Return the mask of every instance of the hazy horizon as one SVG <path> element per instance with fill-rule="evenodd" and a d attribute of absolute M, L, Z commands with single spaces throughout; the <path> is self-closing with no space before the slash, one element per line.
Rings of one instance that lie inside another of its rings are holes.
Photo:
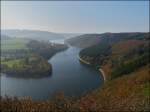
<path fill-rule="evenodd" d="M 60 34 L 58 33 L 63 34 L 63 33 L 66 34 L 97 34 L 110 33 L 147 33 L 150 31 L 139 31 L 131 32 L 133 31 L 129 32 L 131 31 L 125 32 L 127 31 L 117 32 L 98 32 L 94 33 L 90 32 L 54 32 L 46 30 L 30 29 L 0 29 L 3 30 L 12 30 L 25 31 L 40 31 L 53 33 L 57 33 Z"/>
<path fill-rule="evenodd" d="M 47 31 L 57 33 L 104 33 L 108 32 L 112 33 L 127 32 L 149 32 L 149 8 L 148 1 L 105 1 L 107 2 L 101 1 L 59 1 L 53 2 L 55 1 L 20 1 L 22 2 L 16 1 L 2 1 L 1 4 L 1 28 L 4 29 L 9 29 L 30 30 L 34 30 Z"/>

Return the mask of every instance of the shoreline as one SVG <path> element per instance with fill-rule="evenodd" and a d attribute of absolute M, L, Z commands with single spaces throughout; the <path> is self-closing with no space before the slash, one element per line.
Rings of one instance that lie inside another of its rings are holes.
<path fill-rule="evenodd" d="M 99 70 L 101 73 L 103 77 L 105 83 L 106 79 L 106 76 L 103 70 L 104 69 L 99 68 Z"/>
<path fill-rule="evenodd" d="M 101 74 L 103 77 L 105 83 L 106 80 L 106 76 L 102 68 L 99 68 L 98 70 Z M 91 64 L 83 59 L 79 56 L 78 57 L 79 61 L 80 61 L 85 64 L 90 65 L 91 65 Z"/>
<path fill-rule="evenodd" d="M 84 60 L 79 56 L 78 57 L 79 61 L 83 62 L 84 64 L 91 65 L 90 63 Z"/>

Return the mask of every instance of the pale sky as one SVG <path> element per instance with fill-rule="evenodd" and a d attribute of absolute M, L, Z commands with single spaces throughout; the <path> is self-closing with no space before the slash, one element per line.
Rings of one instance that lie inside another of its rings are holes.
<path fill-rule="evenodd" d="M 105 1 L 107 2 L 101 1 L 46 1 L 10 1 L 4 2 L 5 1 L 1 2 L 1 28 L 4 29 L 25 29 L 44 30 L 53 32 L 68 33 L 94 33 L 115 32 L 148 32 L 149 30 L 149 5 L 148 1 Z"/>

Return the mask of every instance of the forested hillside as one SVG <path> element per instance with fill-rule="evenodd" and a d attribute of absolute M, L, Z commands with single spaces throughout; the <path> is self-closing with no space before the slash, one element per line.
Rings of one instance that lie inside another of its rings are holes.
<path fill-rule="evenodd" d="M 105 33 L 101 34 L 86 34 L 82 35 L 72 38 L 71 38 L 65 41 L 68 42 L 70 45 L 82 48 L 86 48 L 97 44 L 102 42 L 106 42 L 110 44 L 114 43 L 118 41 L 121 41 L 122 39 L 125 40 L 123 39 L 128 39 L 132 38 L 133 40 L 133 38 L 140 39 L 144 37 L 148 37 L 148 33 Z"/>
<path fill-rule="evenodd" d="M 124 57 L 128 57 L 125 55 L 130 55 L 135 53 L 136 51 L 136 54 L 142 52 L 148 52 L 148 33 L 112 33 L 108 34 L 101 34 L 104 36 L 100 37 L 96 37 L 101 39 L 101 41 L 100 42 L 92 46 L 86 48 L 82 50 L 81 51 L 79 54 L 80 57 L 83 58 L 96 66 L 101 66 L 103 63 L 104 60 L 106 63 L 106 60 L 111 58 L 113 55 L 113 57 L 118 56 L 123 58 Z M 132 46 L 128 48 L 130 49 L 127 49 L 127 46 Z M 123 51 L 119 53 L 116 53 L 120 51 Z M 134 55 L 131 57 L 135 57 Z M 119 59 L 121 58 L 117 58 L 115 59 Z M 126 49 L 127 51 L 123 50 Z M 112 61 L 114 60 L 113 58 Z"/>

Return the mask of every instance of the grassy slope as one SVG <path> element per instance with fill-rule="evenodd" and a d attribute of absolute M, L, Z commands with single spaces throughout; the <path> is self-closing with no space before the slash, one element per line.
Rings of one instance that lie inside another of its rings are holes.
<path fill-rule="evenodd" d="M 24 39 L 14 38 L 15 39 L 10 39 L 2 40 L 1 45 L 1 49 L 4 50 L 10 50 L 13 49 L 11 50 L 16 49 L 27 49 L 26 44 L 28 41 Z"/>
<path fill-rule="evenodd" d="M 115 78 L 117 79 L 109 80 L 111 76 L 112 69 L 116 67 L 117 66 L 112 66 L 112 60 L 118 60 L 118 62 L 122 61 L 122 57 L 131 52 L 131 54 L 134 49 L 140 49 L 138 48 L 142 47 L 147 44 L 149 44 L 145 42 L 147 41 L 133 39 L 122 41 L 121 41 L 112 45 L 112 52 L 108 60 L 103 63 L 102 69 L 103 69 L 106 75 L 108 81 L 106 82 L 102 88 L 95 91 L 85 97 L 81 98 L 80 104 L 80 108 L 85 111 L 93 110 L 97 111 L 101 110 L 102 111 L 131 111 L 129 110 L 136 111 L 142 111 L 142 110 L 146 111 L 150 110 L 149 106 L 150 104 L 150 95 L 149 97 L 150 91 L 150 82 L 149 84 L 150 79 L 149 70 L 149 65 L 137 68 L 136 71 L 130 73 L 125 75 L 122 74 L 121 77 Z M 126 63 L 133 60 L 135 57 L 140 56 L 133 53 L 131 57 L 129 54 L 129 57 L 125 58 L 124 63 Z"/>
<path fill-rule="evenodd" d="M 120 57 L 121 55 L 126 54 L 130 51 L 145 44 L 145 41 L 139 40 L 132 39 L 134 40 L 129 40 L 121 42 L 118 43 L 113 45 L 112 48 L 112 58 L 116 58 L 115 59 Z"/>
<path fill-rule="evenodd" d="M 112 45 L 112 52 L 110 56 L 109 55 L 109 60 L 105 61 L 105 63 L 103 63 L 102 68 L 103 69 L 105 73 L 107 78 L 109 79 L 111 74 L 112 69 L 116 66 L 112 66 L 112 61 L 122 62 L 121 61 L 122 59 L 125 55 L 131 53 L 129 52 L 133 52 L 134 49 L 138 49 L 144 46 L 144 45 L 148 45 L 148 42 L 144 40 L 138 40 L 132 39 L 134 40 L 128 40 L 119 42 Z M 124 58 L 124 63 L 126 63 L 133 60 L 135 57 L 139 56 L 141 55 L 135 55 L 137 54 L 133 55 L 132 53 L 131 57 L 129 57 L 125 59 Z"/>
<path fill-rule="evenodd" d="M 36 74 L 38 78 L 41 75 L 42 78 L 45 75 L 42 74 L 46 74 L 45 76 L 48 75 L 52 69 L 51 68 L 51 64 L 48 63 L 46 59 L 43 58 L 43 56 L 39 56 L 39 54 L 35 52 L 35 53 L 31 51 L 27 45 L 27 44 L 31 41 L 27 39 L 15 38 L 10 38 L 6 39 L 3 39 L 1 42 L 1 50 L 5 52 L 6 52 L 7 56 L 5 55 L 8 58 L 9 56 L 9 59 L 6 59 L 3 57 L 1 57 L 1 72 L 8 74 L 9 76 L 13 76 L 9 74 L 12 74 L 18 77 L 36 77 Z M 49 46 L 52 46 L 49 48 L 47 48 L 47 51 L 44 51 L 45 49 L 45 47 L 43 48 L 43 53 L 47 54 L 48 51 L 58 52 L 57 50 L 53 49 L 53 46 L 41 42 L 41 44 Z M 26 51 L 26 53 L 22 52 L 20 51 Z M 39 47 L 41 47 L 40 45 Z M 55 47 L 57 47 L 56 45 Z M 61 49 L 61 46 L 60 47 Z M 20 57 L 17 57 L 18 56 Z"/>
<path fill-rule="evenodd" d="M 4 73 L 5 73 L 9 76 L 23 77 L 30 78 L 32 77 L 33 78 L 35 77 L 36 78 L 40 77 L 49 76 L 51 72 L 52 68 L 50 64 L 46 60 L 39 56 L 35 55 L 30 55 L 29 57 L 17 59 L 7 60 L 2 60 L 1 63 L 2 68 L 1 72 Z M 6 67 L 3 67 L 4 66 Z"/>
<path fill-rule="evenodd" d="M 1 60 L 1 64 L 4 64 L 11 68 L 11 66 L 12 68 L 14 64 L 18 65 L 18 63 L 19 65 L 22 60 L 20 59 L 14 59 L 16 60 L 12 60 L 4 61 L 6 60 Z"/>
<path fill-rule="evenodd" d="M 112 111 L 123 111 L 138 110 L 136 111 L 145 110 L 150 110 L 150 108 L 148 108 L 148 105 L 150 105 L 150 100 L 149 96 L 150 92 L 150 85 L 149 81 L 150 81 L 149 71 L 149 67 L 147 66 L 141 65 L 144 67 L 137 67 L 136 70 L 128 74 L 121 74 L 121 77 L 115 79 L 111 81 L 108 79 L 111 77 L 112 69 L 118 67 L 115 65 L 112 66 L 112 60 L 114 61 L 126 63 L 133 61 L 133 59 L 141 56 L 141 54 L 136 54 L 135 49 L 143 48 L 145 45 L 147 48 L 148 42 L 142 39 L 131 38 L 123 41 L 118 42 L 114 44 L 112 44 L 111 48 L 112 52 L 110 56 L 109 54 L 109 59 L 104 62 L 102 68 L 103 69 L 106 75 L 108 82 L 105 83 L 103 88 L 96 91 L 90 94 L 89 94 L 85 97 L 83 97 L 80 103 L 83 110 L 87 110 L 87 111 L 91 110 L 95 110 L 97 111 L 101 110 Z M 90 55 L 90 49 L 88 48 L 86 53 Z M 93 51 L 94 53 L 94 48 Z"/>
<path fill-rule="evenodd" d="M 137 70 L 137 71 L 125 76 L 123 76 L 112 81 L 106 83 L 102 89 L 97 90 L 90 94 L 85 97 L 84 96 L 80 102 L 80 105 L 83 110 L 92 110 L 94 109 L 98 111 L 98 110 L 117 111 L 125 111 L 133 110 L 131 111 L 138 110 L 136 111 L 146 110 L 150 110 L 150 108 L 148 107 L 150 103 L 149 100 L 150 96 L 149 98 L 150 87 L 149 82 L 150 78 L 149 73 L 149 67 L 147 66 L 145 66 L 141 68 Z"/>

